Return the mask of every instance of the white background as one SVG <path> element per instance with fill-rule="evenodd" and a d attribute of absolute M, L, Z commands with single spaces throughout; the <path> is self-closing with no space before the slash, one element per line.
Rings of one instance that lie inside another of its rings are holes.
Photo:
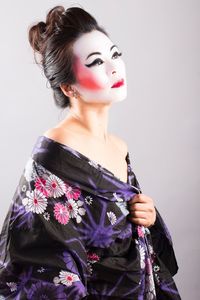
<path fill-rule="evenodd" d="M 99 23 L 107 30 L 113 42 L 118 44 L 123 53 L 123 58 L 126 62 L 128 86 L 128 96 L 124 101 L 115 104 L 111 109 L 110 114 L 109 131 L 121 136 L 128 144 L 132 166 L 138 178 L 144 194 L 153 198 L 157 207 L 170 229 L 179 266 L 179 272 L 174 278 L 183 300 L 197 300 L 200 296 L 199 271 L 200 262 L 199 205 L 199 188 L 200 184 L 199 167 L 199 159 L 200 147 L 198 131 L 199 131 L 200 61 L 200 1 L 190 0 L 149 0 L 137 1 L 133 0 L 85 1 L 31 1 L 20 0 L 0 2 L 0 49 L 1 65 L 0 85 L 1 89 L 0 104 L 0 139 L 1 143 L 0 154 L 0 199 L 1 203 L 0 218 L 0 226 L 4 219 L 25 164 L 30 154 L 38 136 L 43 134 L 49 128 L 55 125 L 66 115 L 67 111 L 56 108 L 53 100 L 52 91 L 46 87 L 46 80 L 39 67 L 35 65 L 32 50 L 28 42 L 28 27 L 32 22 L 44 20 L 48 10 L 56 5 L 62 5 L 66 7 L 74 5 L 80 5 L 95 17 Z"/>

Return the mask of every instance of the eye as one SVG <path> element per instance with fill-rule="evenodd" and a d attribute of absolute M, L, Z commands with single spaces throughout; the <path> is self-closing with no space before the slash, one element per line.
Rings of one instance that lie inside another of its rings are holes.
<path fill-rule="evenodd" d="M 104 61 L 102 59 L 98 58 L 96 59 L 91 63 L 89 64 L 85 64 L 85 66 L 90 67 L 97 65 L 100 65 L 104 63 Z M 116 51 L 116 52 L 113 53 L 112 58 L 116 59 L 117 58 L 121 56 L 122 54 L 122 52 L 120 52 L 120 53 Z"/>
<path fill-rule="evenodd" d="M 86 65 L 84 66 L 91 67 L 95 65 L 100 65 L 104 62 L 99 58 L 95 59 L 92 63 L 88 64 L 84 64 Z"/>
<path fill-rule="evenodd" d="M 113 58 L 117 58 L 122 55 L 122 52 L 120 52 L 120 53 L 116 51 L 116 53 L 115 51 L 112 57 Z"/>

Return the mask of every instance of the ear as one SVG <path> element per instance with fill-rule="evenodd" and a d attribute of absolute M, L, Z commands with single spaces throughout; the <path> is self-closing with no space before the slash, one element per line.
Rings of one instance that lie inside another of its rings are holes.
<path fill-rule="evenodd" d="M 70 85 L 62 83 L 60 86 L 61 89 L 64 94 L 68 97 L 72 97 L 73 95 L 73 91 Z"/>

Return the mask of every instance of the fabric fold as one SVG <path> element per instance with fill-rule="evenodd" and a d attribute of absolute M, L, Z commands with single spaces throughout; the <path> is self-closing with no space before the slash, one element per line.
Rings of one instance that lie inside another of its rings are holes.
<path fill-rule="evenodd" d="M 176 274 L 178 268 L 169 231 L 157 209 L 157 217 L 155 225 L 149 228 L 138 226 L 130 222 L 127 217 L 128 211 L 127 202 L 138 193 L 142 193 L 140 185 L 131 167 L 129 151 L 126 156 L 127 168 L 127 182 L 123 182 L 107 169 L 74 149 L 43 136 L 39 136 L 27 161 L 14 195 L 0 235 L 0 299 L 67 299 L 71 300 L 88 299 L 150 299 L 181 299 L 172 276 Z"/>

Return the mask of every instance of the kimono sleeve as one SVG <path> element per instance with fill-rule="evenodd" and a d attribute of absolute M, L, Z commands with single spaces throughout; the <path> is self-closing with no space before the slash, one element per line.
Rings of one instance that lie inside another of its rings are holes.
<path fill-rule="evenodd" d="M 173 277 L 178 271 L 178 266 L 174 250 L 173 245 L 172 239 L 169 231 L 166 225 L 157 208 L 155 208 L 156 210 L 156 219 L 155 224 L 151 227 L 149 228 L 151 233 L 152 240 L 154 249 L 159 259 L 163 262 L 170 272 Z"/>
<path fill-rule="evenodd" d="M 161 260 L 165 265 L 173 277 L 178 271 L 178 266 L 174 250 L 173 245 L 172 239 L 169 231 L 166 225 L 157 208 L 155 206 L 156 214 L 156 220 L 154 225 L 149 228 L 153 245 L 154 250 L 159 260 Z M 141 187 L 135 173 L 133 173 L 134 175 L 132 179 L 132 181 L 133 185 L 137 187 L 141 192 Z"/>
<path fill-rule="evenodd" d="M 4 299 L 36 299 L 67 299 L 80 300 L 87 296 L 87 254 L 84 243 L 81 238 L 80 232 L 81 228 L 81 220 L 85 213 L 83 202 L 79 198 L 81 191 L 77 188 L 70 187 L 61 179 L 29 157 L 14 196 L 12 205 L 4 224 L 4 240 L 1 244 L 0 294 Z M 5 227 L 7 231 L 5 240 Z"/>

